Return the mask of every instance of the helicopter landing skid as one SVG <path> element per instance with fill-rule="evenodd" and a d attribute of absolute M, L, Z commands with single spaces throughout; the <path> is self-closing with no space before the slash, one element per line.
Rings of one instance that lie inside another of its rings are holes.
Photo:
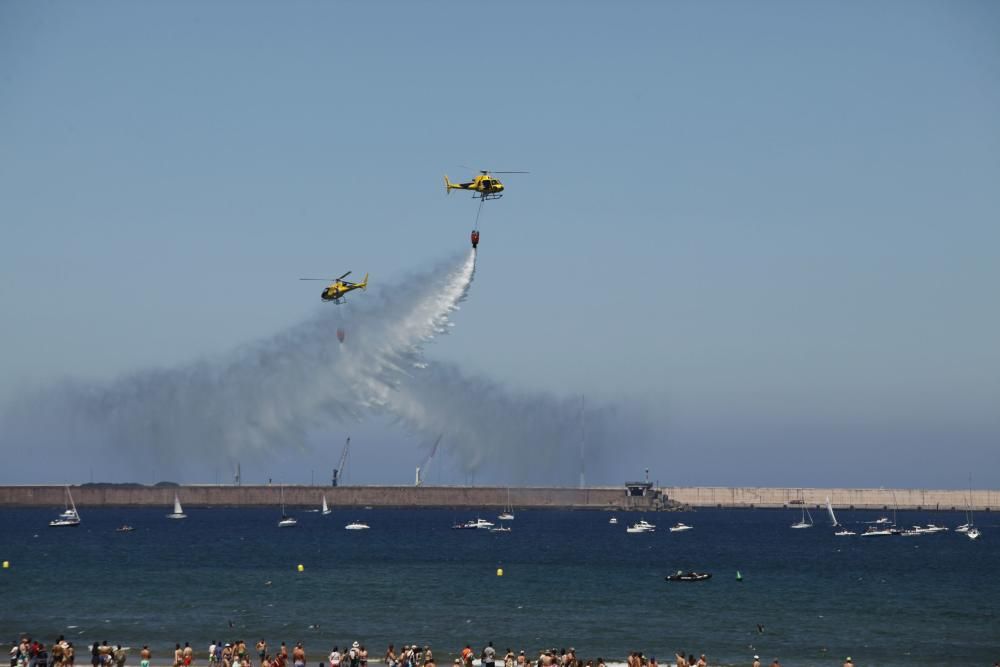
<path fill-rule="evenodd" d="M 473 197 L 474 199 L 479 198 L 481 201 L 494 200 L 501 198 L 504 195 L 500 193 L 491 193 L 487 194 L 482 194 L 478 196 Z"/>

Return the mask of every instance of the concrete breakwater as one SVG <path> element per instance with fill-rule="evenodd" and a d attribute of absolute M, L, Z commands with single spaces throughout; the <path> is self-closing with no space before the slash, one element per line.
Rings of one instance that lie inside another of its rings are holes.
<path fill-rule="evenodd" d="M 971 497 L 972 508 L 977 511 L 1000 509 L 1000 490 L 962 490 L 811 488 L 715 487 L 660 487 L 627 489 L 623 486 L 582 488 L 548 487 L 510 488 L 510 501 L 516 508 L 550 508 L 630 511 L 664 511 L 681 507 L 772 508 L 805 506 L 811 508 L 823 506 L 828 496 L 835 508 L 888 509 L 963 510 Z M 331 507 L 397 507 L 502 508 L 507 502 L 507 487 L 405 486 L 350 486 L 332 487 L 293 485 L 284 487 L 285 503 L 290 506 L 318 506 L 324 494 Z M 70 487 L 77 506 L 171 506 L 175 492 L 186 507 L 210 506 L 245 507 L 277 506 L 281 489 L 276 485 L 223 486 L 219 485 L 150 486 L 136 485 L 87 484 Z M 0 507 L 61 507 L 65 499 L 64 487 L 51 485 L 0 486 Z"/>

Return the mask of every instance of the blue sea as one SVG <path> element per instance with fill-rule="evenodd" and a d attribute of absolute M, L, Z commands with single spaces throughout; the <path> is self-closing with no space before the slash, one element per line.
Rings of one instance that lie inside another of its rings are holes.
<path fill-rule="evenodd" d="M 187 521 L 166 520 L 168 509 L 81 508 L 83 523 L 79 528 L 47 528 L 59 509 L 0 509 L 0 559 L 11 563 L 0 575 L 0 640 L 27 633 L 47 643 L 63 633 L 79 647 L 101 640 L 136 647 L 147 644 L 154 650 L 154 664 L 169 663 L 174 642 L 191 642 L 201 658 L 212 639 L 304 643 L 313 666 L 335 646 L 359 640 L 377 657 L 388 643 L 431 644 L 438 658 L 454 655 L 467 643 L 478 649 L 491 639 L 501 650 L 575 647 L 579 656 L 619 662 L 634 649 L 668 663 L 676 650 L 707 655 L 712 664 L 749 665 L 756 652 L 765 664 L 778 657 L 784 665 L 840 665 L 849 654 L 856 665 L 991 664 L 1000 659 L 1000 524 L 995 513 L 976 516 L 984 536 L 976 543 L 954 532 L 918 537 L 836 537 L 818 511 L 814 529 L 792 530 L 798 510 L 718 510 L 644 515 L 660 528 L 653 534 L 625 534 L 626 525 L 641 515 L 618 513 L 619 525 L 608 525 L 609 512 L 517 510 L 511 534 L 450 530 L 452 523 L 476 518 L 477 512 L 450 510 L 336 510 L 329 517 L 297 508 L 298 527 L 278 529 L 279 509 L 187 508 Z M 899 525 L 933 522 L 953 528 L 964 520 L 960 513 L 899 512 Z M 704 583 L 667 583 L 665 574 L 689 569 L 712 572 L 714 578 Z M 844 511 L 838 518 L 860 532 L 876 513 Z M 370 524 L 368 532 L 343 530 L 355 518 Z M 695 529 L 671 534 L 666 529 L 681 520 Z M 133 533 L 114 532 L 124 522 L 136 527 Z M 478 514 L 494 521 L 495 511 Z"/>

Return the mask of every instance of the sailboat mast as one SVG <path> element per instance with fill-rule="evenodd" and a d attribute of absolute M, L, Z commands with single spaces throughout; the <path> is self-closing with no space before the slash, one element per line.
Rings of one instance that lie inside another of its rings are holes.
<path fill-rule="evenodd" d="M 580 472 L 579 473 L 579 488 L 585 488 L 585 445 L 586 441 L 585 418 L 585 395 L 581 395 L 580 410 L 580 425 L 581 435 L 579 453 Z"/>

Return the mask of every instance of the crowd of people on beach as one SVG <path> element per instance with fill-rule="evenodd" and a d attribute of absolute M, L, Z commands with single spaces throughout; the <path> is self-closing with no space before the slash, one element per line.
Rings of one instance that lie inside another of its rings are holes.
<path fill-rule="evenodd" d="M 516 652 L 508 646 L 501 656 L 490 640 L 478 653 L 468 643 L 452 661 L 451 667 L 608 667 L 604 658 L 584 659 L 578 657 L 575 649 L 543 649 L 534 657 L 529 657 L 523 648 Z M 261 638 L 251 652 L 244 640 L 224 642 L 212 640 L 205 655 L 207 667 L 307 667 L 307 656 L 302 642 L 297 642 L 291 649 L 282 641 L 275 651 Z M 50 646 L 23 635 L 10 649 L 10 667 L 75 667 L 76 650 L 73 644 L 61 636 Z M 385 667 L 438 667 L 433 652 L 429 645 L 403 644 L 398 649 L 391 643 L 378 661 Z M 317 667 L 368 667 L 369 653 L 366 646 L 357 641 L 334 646 Z M 90 667 L 125 667 L 133 648 L 95 642 L 90 648 Z M 198 662 L 195 650 L 186 642 L 175 644 L 172 667 L 192 667 Z M 697 657 L 677 650 L 672 661 L 674 667 L 708 667 L 709 663 L 704 653 Z M 626 667 L 660 667 L 656 657 L 633 651 L 626 658 Z M 147 645 L 138 650 L 139 667 L 150 667 L 153 656 Z M 759 656 L 754 654 L 751 667 L 762 667 Z M 842 667 L 854 667 L 852 659 L 847 657 Z M 782 667 L 775 658 L 769 667 Z"/>

